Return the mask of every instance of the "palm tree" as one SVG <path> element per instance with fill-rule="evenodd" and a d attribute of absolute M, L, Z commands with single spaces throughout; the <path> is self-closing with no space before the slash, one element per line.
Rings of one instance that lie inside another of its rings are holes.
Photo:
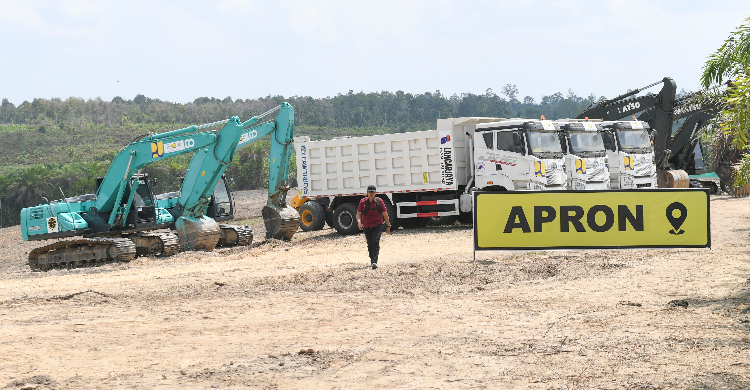
<path fill-rule="evenodd" d="M 54 188 L 50 181 L 50 172 L 43 165 L 34 165 L 34 166 L 23 168 L 13 175 L 7 193 L 7 199 L 9 199 L 21 207 L 25 207 L 39 204 L 43 197 L 48 196 L 52 196 Z"/>
<path fill-rule="evenodd" d="M 726 79 L 735 78 L 724 99 L 728 107 L 719 114 L 715 121 L 719 130 L 722 134 L 717 133 L 717 137 L 728 137 L 735 149 L 744 155 L 741 161 L 733 166 L 734 174 L 734 185 L 739 186 L 746 186 L 750 180 L 750 157 L 747 153 L 750 136 L 750 18 L 748 18 L 725 41 L 723 45 L 707 59 L 701 78 L 701 82 L 706 88 L 713 84 L 721 83 Z M 715 139 L 715 143 L 720 143 L 723 139 Z"/>

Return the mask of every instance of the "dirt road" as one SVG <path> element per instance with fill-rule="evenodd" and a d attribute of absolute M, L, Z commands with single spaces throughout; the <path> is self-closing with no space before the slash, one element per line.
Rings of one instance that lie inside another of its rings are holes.
<path fill-rule="evenodd" d="M 750 388 L 750 200 L 712 196 L 712 250 L 636 250 L 479 253 L 473 263 L 469 226 L 400 230 L 382 240 L 381 268 L 369 270 L 363 236 L 342 237 L 329 230 L 295 235 L 293 242 L 260 242 L 261 220 L 249 219 L 256 230 L 255 247 L 223 249 L 210 253 L 181 253 L 168 259 L 140 258 L 126 264 L 111 264 L 92 268 L 31 273 L 25 265 L 25 256 L 37 243 L 20 243 L 18 227 L 0 230 L 0 385 L 15 389 L 206 388 L 334 388 L 462 388 L 733 389 Z"/>

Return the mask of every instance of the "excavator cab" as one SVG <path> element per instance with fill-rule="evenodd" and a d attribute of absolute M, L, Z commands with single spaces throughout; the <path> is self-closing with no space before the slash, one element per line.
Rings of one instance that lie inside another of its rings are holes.
<path fill-rule="evenodd" d="M 229 190 L 229 181 L 227 180 L 225 175 L 223 175 L 216 185 L 210 201 L 206 215 L 218 222 L 232 220 L 234 217 L 234 204 L 233 199 Z"/>
<path fill-rule="evenodd" d="M 138 184 L 133 195 L 131 206 L 127 215 L 124 226 L 122 228 L 123 231 L 133 231 L 153 229 L 157 222 L 157 216 L 152 187 L 153 181 L 148 178 L 148 174 L 143 173 L 134 175 L 125 189 L 123 194 L 122 201 L 123 205 L 129 199 L 136 180 Z M 95 182 L 95 192 L 97 191 L 102 182 L 103 178 L 97 178 Z M 107 218 L 109 213 L 101 213 Z"/>
<path fill-rule="evenodd" d="M 136 189 L 133 199 L 133 204 L 128 215 L 126 223 L 129 226 L 135 226 L 144 223 L 155 222 L 156 216 L 150 182 L 147 178 L 134 178 L 131 182 L 130 187 L 125 191 L 127 192 L 131 191 L 135 180 L 139 180 L 139 184 Z"/>

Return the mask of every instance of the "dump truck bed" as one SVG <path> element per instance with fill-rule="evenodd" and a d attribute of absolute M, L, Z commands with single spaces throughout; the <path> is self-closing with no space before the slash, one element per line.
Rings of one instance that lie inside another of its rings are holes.
<path fill-rule="evenodd" d="M 368 185 L 375 184 L 380 192 L 414 192 L 456 190 L 460 184 L 466 185 L 466 165 L 467 155 L 465 145 L 466 136 L 459 131 L 448 130 L 444 131 L 431 130 L 425 131 L 358 137 L 347 137 L 318 141 L 310 141 L 309 137 L 294 137 L 300 198 L 314 198 L 326 196 L 364 195 Z"/>

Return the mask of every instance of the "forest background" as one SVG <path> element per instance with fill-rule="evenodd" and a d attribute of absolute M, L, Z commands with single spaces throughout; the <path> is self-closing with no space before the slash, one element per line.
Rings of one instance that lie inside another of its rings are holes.
<path fill-rule="evenodd" d="M 591 94 L 582 98 L 569 89 L 566 95 L 560 92 L 545 96 L 538 102 L 528 96 L 519 100 L 518 89 L 514 84 L 506 84 L 499 95 L 489 88 L 484 94 L 465 93 L 448 97 L 438 91 L 415 94 L 402 92 L 356 93 L 352 91 L 327 98 L 268 96 L 256 99 L 222 99 L 202 97 L 185 104 L 152 99 L 140 94 L 128 101 L 118 96 L 108 102 L 99 98 L 86 100 L 77 97 L 44 99 L 40 98 L 16 106 L 5 98 L 0 106 L 0 227 L 16 225 L 19 221 L 21 208 L 39 204 L 44 196 L 51 200 L 62 198 L 61 190 L 67 197 L 94 192 L 94 178 L 104 176 L 114 155 L 138 136 L 223 120 L 235 115 L 244 120 L 267 111 L 286 101 L 295 108 L 295 135 L 306 135 L 314 139 L 328 139 L 339 136 L 360 136 L 435 129 L 437 119 L 469 116 L 539 118 L 543 115 L 548 119 L 574 118 L 593 102 L 607 99 Z M 269 141 L 263 140 L 238 151 L 226 174 L 236 182 L 233 190 L 267 188 Z M 156 194 L 179 190 L 179 177 L 183 176 L 191 156 L 183 155 L 149 165 L 143 170 L 157 179 Z M 296 181 L 296 164 L 292 160 L 290 179 Z"/>

